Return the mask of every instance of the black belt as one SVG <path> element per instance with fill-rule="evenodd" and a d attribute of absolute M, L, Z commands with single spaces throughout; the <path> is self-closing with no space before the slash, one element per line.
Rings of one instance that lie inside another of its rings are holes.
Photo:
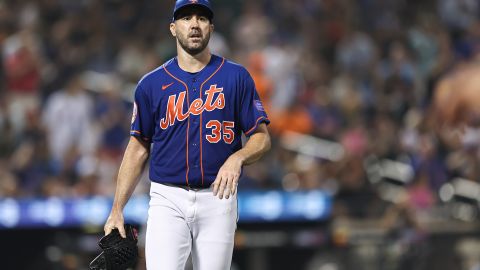
<path fill-rule="evenodd" d="M 198 190 L 202 190 L 210 188 L 210 186 L 201 185 L 195 184 L 188 184 L 190 185 L 183 184 L 165 183 L 160 183 L 162 184 L 173 187 L 177 187 L 182 188 L 188 190 L 193 190 L 197 191 Z"/>

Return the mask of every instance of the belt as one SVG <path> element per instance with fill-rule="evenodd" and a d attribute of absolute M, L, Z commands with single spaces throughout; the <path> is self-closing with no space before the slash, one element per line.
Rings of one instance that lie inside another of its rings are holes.
<path fill-rule="evenodd" d="M 167 186 L 174 187 L 182 188 L 186 190 L 195 190 L 193 191 L 204 190 L 210 188 L 210 186 L 194 185 L 177 184 L 169 183 L 160 183 Z"/>

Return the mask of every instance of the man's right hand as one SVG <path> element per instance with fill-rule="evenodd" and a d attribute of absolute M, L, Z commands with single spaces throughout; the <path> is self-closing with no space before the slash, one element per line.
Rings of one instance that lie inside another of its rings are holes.
<path fill-rule="evenodd" d="M 110 234 L 113 229 L 118 229 L 120 234 L 123 238 L 126 238 L 126 235 L 124 227 L 124 219 L 122 211 L 117 211 L 112 209 L 112 210 L 104 226 L 104 230 L 105 234 L 106 235 Z"/>

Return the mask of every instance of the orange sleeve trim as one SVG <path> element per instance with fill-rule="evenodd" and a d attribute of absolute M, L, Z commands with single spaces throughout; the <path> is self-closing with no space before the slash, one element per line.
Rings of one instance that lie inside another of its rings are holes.
<path fill-rule="evenodd" d="M 258 126 L 258 125 L 261 120 L 265 120 L 268 121 L 268 118 L 264 117 L 265 116 L 260 116 L 262 117 L 259 117 L 256 121 L 255 125 L 250 129 L 246 132 L 245 133 L 246 135 L 250 135 L 251 132 L 255 130 Z"/>
<path fill-rule="evenodd" d="M 140 136 L 142 140 L 146 141 L 150 141 L 150 138 L 145 137 L 141 136 L 143 134 L 139 131 L 135 130 L 131 130 L 130 133 L 130 135 L 138 137 L 136 136 Z"/>

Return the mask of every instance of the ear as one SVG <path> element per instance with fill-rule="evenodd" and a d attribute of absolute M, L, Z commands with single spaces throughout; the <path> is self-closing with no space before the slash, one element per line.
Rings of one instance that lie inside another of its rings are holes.
<path fill-rule="evenodd" d="M 170 24 L 170 31 L 173 37 L 176 37 L 176 26 L 174 22 L 173 22 L 171 23 Z"/>
<path fill-rule="evenodd" d="M 214 24 L 210 24 L 210 31 L 213 32 L 214 30 Z"/>

